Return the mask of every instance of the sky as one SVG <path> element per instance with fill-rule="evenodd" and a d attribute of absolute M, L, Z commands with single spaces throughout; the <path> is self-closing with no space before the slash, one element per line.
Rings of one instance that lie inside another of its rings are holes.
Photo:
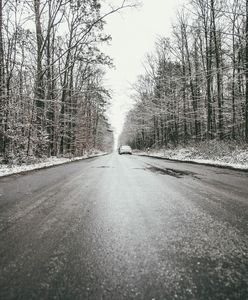
<path fill-rule="evenodd" d="M 144 72 L 143 64 L 146 54 L 154 51 L 156 40 L 161 36 L 170 36 L 172 22 L 175 17 L 177 11 L 185 0 L 141 0 L 142 6 L 138 8 L 126 9 L 119 13 L 113 14 L 106 19 L 105 32 L 112 36 L 112 40 L 109 46 L 104 46 L 104 52 L 112 57 L 114 61 L 115 68 L 107 71 L 105 83 L 106 87 L 112 90 L 112 102 L 108 114 L 109 120 L 114 130 L 116 139 L 121 132 L 126 112 L 132 107 L 132 100 L 130 96 L 132 93 L 131 86 L 136 80 L 138 75 Z M 115 5 L 120 0 L 112 0 Z"/>

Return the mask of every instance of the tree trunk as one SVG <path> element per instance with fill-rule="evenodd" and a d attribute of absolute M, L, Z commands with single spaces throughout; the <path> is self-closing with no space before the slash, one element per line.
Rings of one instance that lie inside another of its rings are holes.
<path fill-rule="evenodd" d="M 184 52 L 185 46 L 183 30 L 181 27 L 181 44 L 182 42 L 181 50 L 182 68 L 183 89 L 183 96 L 182 94 L 183 100 L 183 139 L 184 143 L 186 143 L 188 139 L 187 123 L 186 114 L 186 73 L 185 58 L 185 54 Z"/>
<path fill-rule="evenodd" d="M 4 129 L 4 122 L 5 124 L 4 117 L 5 97 L 5 86 L 4 73 L 5 75 L 4 68 L 4 55 L 3 36 L 3 5 L 2 0 L 0 0 L 0 151 L 2 152 L 4 147 L 4 143 L 5 137 L 4 139 L 5 134 Z"/>
<path fill-rule="evenodd" d="M 43 52 L 42 49 L 43 39 L 41 23 L 41 21 L 40 0 L 33 0 L 34 2 L 35 19 L 36 35 L 37 48 L 36 63 L 36 78 L 34 92 L 36 108 L 37 112 L 36 113 L 36 128 L 37 132 L 38 146 L 36 150 L 36 156 L 40 156 L 43 151 L 42 150 L 43 145 L 41 144 L 43 143 L 42 138 L 42 134 L 44 130 L 44 101 L 45 97 L 43 77 L 42 62 L 42 56 Z"/>
<path fill-rule="evenodd" d="M 218 134 L 220 139 L 223 139 L 223 121 L 222 104 L 223 100 L 222 89 L 221 77 L 221 73 L 220 66 L 221 68 L 220 59 L 220 48 L 219 50 L 220 41 L 218 42 L 217 34 L 216 29 L 215 10 L 214 4 L 214 0 L 211 0 L 211 6 L 212 22 L 214 41 L 215 53 L 215 57 L 217 72 L 217 94 L 218 114 Z"/>
<path fill-rule="evenodd" d="M 235 41 L 235 34 L 234 36 L 235 30 L 235 20 L 233 20 L 232 34 L 233 34 L 232 40 L 233 54 L 232 52 L 233 57 L 232 62 L 233 62 L 232 79 L 232 139 L 236 140 L 236 115 L 235 98 L 236 76 L 235 77 L 236 62 L 236 58 Z"/>
<path fill-rule="evenodd" d="M 212 114 L 213 116 L 212 103 L 212 94 L 211 90 L 212 80 L 212 35 L 210 30 L 210 36 L 208 40 L 208 36 L 207 25 L 205 25 L 205 33 L 206 53 L 206 67 L 207 95 L 207 136 L 209 140 L 213 137 L 212 126 L 213 119 Z"/>
<path fill-rule="evenodd" d="M 245 71 L 246 85 L 246 89 L 245 106 L 245 139 L 248 144 L 248 0 L 246 0 L 246 21 L 245 38 L 246 42 L 245 61 Z"/>
<path fill-rule="evenodd" d="M 195 89 L 192 76 L 192 68 L 190 58 L 190 53 L 189 51 L 188 40 L 185 25 L 185 24 L 183 25 L 184 31 L 185 43 L 185 47 L 187 56 L 188 70 L 189 73 L 190 87 L 192 98 L 192 103 L 194 118 L 194 126 L 195 140 L 199 139 L 198 138 L 198 120 L 197 111 L 198 109 L 197 104 L 197 100 L 196 96 Z"/>

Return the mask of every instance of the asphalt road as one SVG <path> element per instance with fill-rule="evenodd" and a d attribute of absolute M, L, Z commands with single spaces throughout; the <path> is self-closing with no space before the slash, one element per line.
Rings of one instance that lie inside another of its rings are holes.
<path fill-rule="evenodd" d="M 25 175 L 16 175 L 0 179 L 0 299 L 157 299 L 248 299 L 248 173 L 218 168 L 171 162 L 144 157 L 113 154 L 96 158 L 29 173 Z"/>

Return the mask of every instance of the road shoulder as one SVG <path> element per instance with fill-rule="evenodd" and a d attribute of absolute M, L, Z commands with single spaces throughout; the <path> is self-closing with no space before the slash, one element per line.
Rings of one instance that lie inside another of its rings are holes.
<path fill-rule="evenodd" d="M 192 159 L 193 160 L 185 159 L 187 160 L 171 158 L 157 155 L 141 153 L 133 153 L 134 155 L 139 156 L 148 157 L 156 159 L 169 161 L 181 163 L 186 163 L 200 165 L 208 166 L 212 167 L 216 167 L 220 168 L 233 170 L 242 171 L 248 172 L 248 167 L 236 164 L 230 164 L 217 161 L 208 160 Z"/>
<path fill-rule="evenodd" d="M 61 165 L 67 164 L 75 162 L 89 159 L 98 157 L 109 154 L 105 152 L 101 152 L 103 153 L 99 153 L 91 155 L 86 155 L 81 157 L 67 158 L 54 158 L 48 159 L 42 162 L 34 164 L 28 164 L 30 165 L 25 164 L 21 165 L 15 165 L 11 166 L 7 165 L 1 165 L 0 163 L 0 178 L 3 177 L 11 176 L 11 175 L 28 173 L 33 171 L 55 167 Z"/>

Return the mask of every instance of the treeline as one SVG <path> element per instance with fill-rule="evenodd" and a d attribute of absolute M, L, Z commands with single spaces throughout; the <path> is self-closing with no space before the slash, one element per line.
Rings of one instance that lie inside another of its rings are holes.
<path fill-rule="evenodd" d="M 133 148 L 157 147 L 182 144 L 214 139 L 221 140 L 231 140 L 243 142 L 248 142 L 248 6 L 248 0 L 193 0 L 178 13 L 176 22 L 173 26 L 172 38 L 160 38 L 156 44 L 156 49 L 154 53 L 147 56 L 144 74 L 139 77 L 137 82 L 134 86 L 134 93 L 135 105 L 128 115 L 120 139 L 120 144 L 129 143 Z"/>
<path fill-rule="evenodd" d="M 103 32 L 106 16 L 126 7 L 125 1 L 118 7 L 113 8 L 102 16 L 100 1 L 96 0 L 5 0 L 0 0 L 0 155 L 7 162 L 14 158 L 25 161 L 27 157 L 36 157 L 66 155 L 81 155 L 93 148 L 109 151 L 113 143 L 113 136 L 105 115 L 105 111 L 110 99 L 109 91 L 105 89 L 103 83 L 104 67 L 112 64 L 112 60 L 100 51 L 100 45 L 109 41 L 111 37 Z"/>

